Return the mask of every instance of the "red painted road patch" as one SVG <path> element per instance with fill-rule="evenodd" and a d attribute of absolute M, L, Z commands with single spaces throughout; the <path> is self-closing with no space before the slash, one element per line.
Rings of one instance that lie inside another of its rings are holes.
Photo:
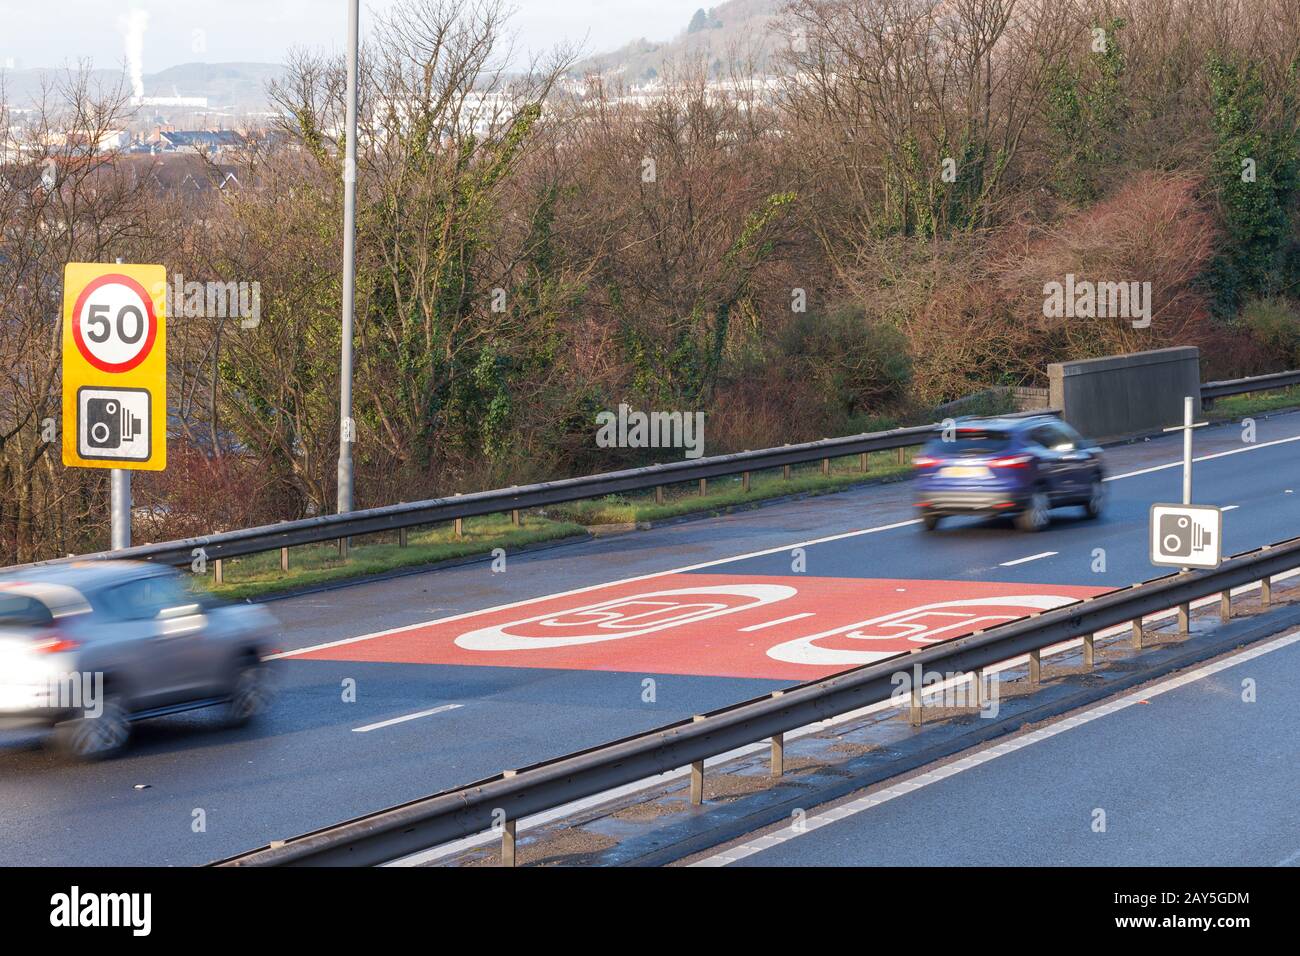
<path fill-rule="evenodd" d="M 691 573 L 667 575 L 465 615 L 286 655 L 306 659 L 430 664 L 482 665 L 807 680 L 953 638 L 1098 593 L 1105 589 L 1079 586 L 953 581 L 754 576 Z"/>

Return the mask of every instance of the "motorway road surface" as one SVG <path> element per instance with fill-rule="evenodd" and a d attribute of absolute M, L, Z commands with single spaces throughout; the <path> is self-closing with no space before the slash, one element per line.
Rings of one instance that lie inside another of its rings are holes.
<path fill-rule="evenodd" d="M 13 864 L 196 864 L 486 776 L 632 733 L 1018 614 L 1156 575 L 1145 555 L 1148 505 L 1180 499 L 1180 437 L 1171 436 L 1108 450 L 1110 506 L 1102 520 L 1089 523 L 1065 508 L 1047 533 L 1024 535 L 997 521 L 950 521 L 938 534 L 925 535 L 913 517 L 908 482 L 875 486 L 510 557 L 504 574 L 483 563 L 344 587 L 269 603 L 281 623 L 280 700 L 262 723 L 239 731 L 219 729 L 212 715 L 200 712 L 139 724 L 135 746 L 123 757 L 97 765 L 68 764 L 27 736 L 0 736 L 0 860 Z M 1231 553 L 1300 533 L 1300 428 L 1300 413 L 1259 421 L 1256 443 L 1245 445 L 1235 424 L 1205 429 L 1197 434 L 1196 501 L 1235 507 L 1225 517 L 1225 551 Z M 352 681 L 357 700 L 343 700 Z"/>

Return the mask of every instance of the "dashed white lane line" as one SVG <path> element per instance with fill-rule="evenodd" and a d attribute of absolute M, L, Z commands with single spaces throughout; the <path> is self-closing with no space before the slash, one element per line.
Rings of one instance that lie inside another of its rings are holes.
<path fill-rule="evenodd" d="M 798 829 L 790 825 L 749 842 L 735 846 L 695 862 L 692 866 L 724 866 L 786 842 L 843 818 L 854 815 L 1029 746 L 1215 674 L 1300 641 L 1300 631 L 1296 631 L 1255 647 L 1126 695 L 1006 742 L 970 755 L 961 761 L 923 773 L 907 781 L 884 788 L 828 810 L 806 817 Z"/>
<path fill-rule="evenodd" d="M 1005 567 L 1010 567 L 1057 555 L 1057 551 L 1047 551 L 1010 561 L 1003 562 L 998 566 Z"/>
<path fill-rule="evenodd" d="M 803 612 L 774 620 L 760 623 L 739 629 L 740 632 L 745 633 L 758 631 L 771 627 L 809 617 L 814 616 L 815 612 Z"/>
<path fill-rule="evenodd" d="M 419 712 L 367 725 L 353 729 L 353 733 L 364 733 L 425 717 L 449 711 L 463 707 L 463 704 L 448 704 Z"/>

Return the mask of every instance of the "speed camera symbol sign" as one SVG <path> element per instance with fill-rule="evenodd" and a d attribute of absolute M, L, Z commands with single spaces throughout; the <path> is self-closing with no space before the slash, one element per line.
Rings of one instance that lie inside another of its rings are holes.
<path fill-rule="evenodd" d="M 1165 504 L 1153 504 L 1150 513 L 1150 561 L 1154 565 L 1195 568 L 1216 568 L 1221 562 L 1222 540 L 1222 512 L 1218 507 L 1197 505 Z"/>
<path fill-rule="evenodd" d="M 63 348 L 63 462 L 71 466 L 162 470 L 165 466 L 166 451 L 165 268 L 160 265 L 70 263 L 65 268 Z"/>

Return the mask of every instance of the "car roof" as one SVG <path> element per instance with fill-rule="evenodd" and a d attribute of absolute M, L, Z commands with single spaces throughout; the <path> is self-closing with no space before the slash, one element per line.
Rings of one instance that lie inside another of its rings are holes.
<path fill-rule="evenodd" d="M 120 560 L 100 560 L 96 561 L 78 561 L 44 564 L 12 570 L 0 569 L 0 587 L 26 583 L 59 584 L 85 591 L 140 577 L 168 573 L 169 566 L 147 562 Z"/>
<path fill-rule="evenodd" d="M 1029 427 L 1036 427 L 1045 423 L 1060 423 L 1059 419 L 1055 416 L 1045 414 L 1020 417 L 1014 417 L 1004 416 L 983 418 L 965 417 L 956 419 L 957 430 L 972 429 L 987 431 L 1002 431 L 1011 432 L 1023 430 Z"/>

